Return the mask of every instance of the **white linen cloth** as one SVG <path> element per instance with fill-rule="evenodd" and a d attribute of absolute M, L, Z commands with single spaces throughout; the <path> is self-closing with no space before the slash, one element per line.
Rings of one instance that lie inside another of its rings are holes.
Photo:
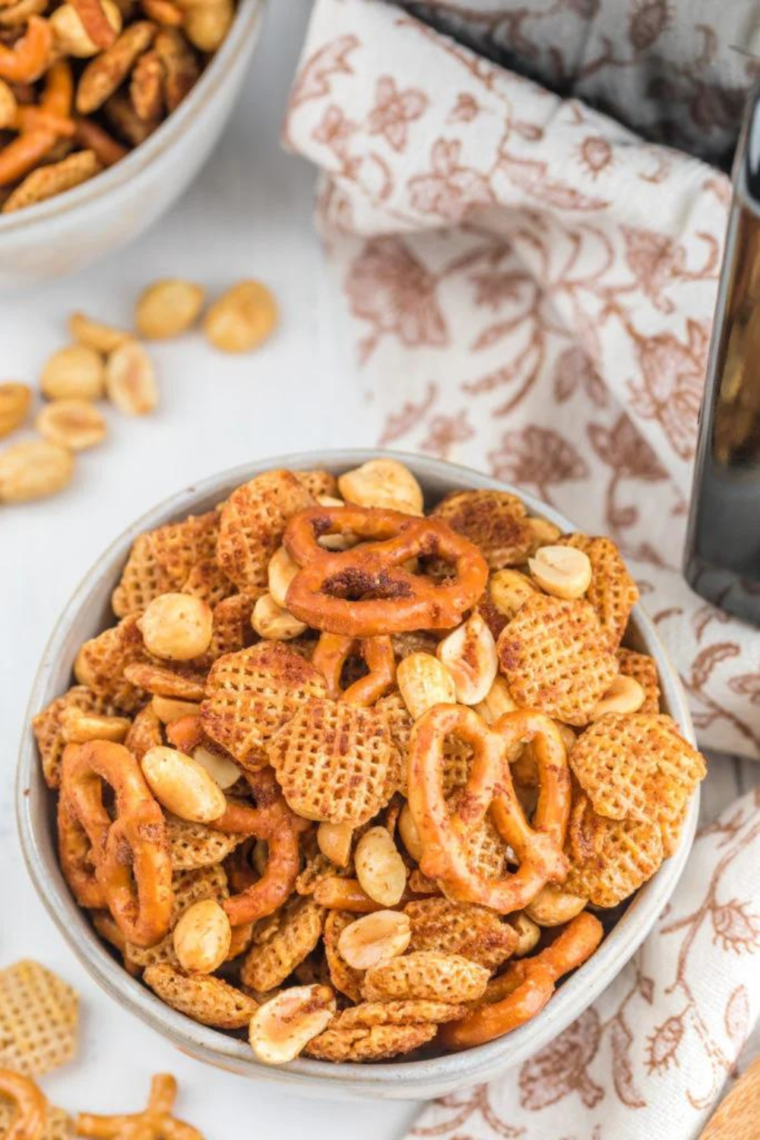
<path fill-rule="evenodd" d="M 378 442 L 467 463 L 536 492 L 591 533 L 610 534 L 621 547 L 686 686 L 702 747 L 760 757 L 760 641 L 756 632 L 692 595 L 679 573 L 694 447 L 729 196 L 728 179 L 698 161 L 641 139 L 575 100 L 564 101 L 491 63 L 395 7 L 371 0 L 317 0 L 283 129 L 284 143 L 322 168 L 317 218 L 341 283 L 362 386 L 379 423 Z M 760 881 L 760 798 L 754 792 L 740 799 L 700 836 L 674 899 L 640 952 L 598 1001 L 547 1050 L 485 1086 L 446 1099 L 426 1110 L 412 1135 L 467 1140 L 687 1140 L 698 1135 L 760 1012 Z"/>

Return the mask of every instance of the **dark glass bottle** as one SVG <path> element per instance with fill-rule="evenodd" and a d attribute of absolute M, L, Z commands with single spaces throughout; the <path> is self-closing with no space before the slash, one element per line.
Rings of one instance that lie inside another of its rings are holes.
<path fill-rule="evenodd" d="M 715 317 L 701 417 L 684 566 L 685 575 L 692 588 L 714 604 L 760 626 L 760 86 L 752 93 L 734 165 L 734 193 Z"/>

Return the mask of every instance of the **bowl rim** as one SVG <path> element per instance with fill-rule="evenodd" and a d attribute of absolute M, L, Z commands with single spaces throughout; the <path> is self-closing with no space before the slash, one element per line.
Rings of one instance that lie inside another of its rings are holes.
<path fill-rule="evenodd" d="M 50 677 L 70 633 L 98 586 L 108 578 L 109 594 L 134 538 L 144 530 L 196 510 L 205 498 L 216 502 L 224 492 L 266 470 L 276 468 L 344 470 L 377 457 L 393 458 L 408 465 L 417 476 L 449 485 L 447 489 L 497 489 L 519 495 L 531 513 L 541 515 L 568 531 L 576 528 L 563 514 L 525 491 L 482 472 L 446 461 L 394 450 L 367 448 L 293 453 L 246 464 L 212 475 L 170 496 L 137 519 L 114 540 L 84 576 L 65 607 L 44 650 L 27 707 L 17 769 L 16 815 L 24 860 L 41 901 L 80 962 L 104 990 L 189 1055 L 235 1073 L 273 1080 L 327 1096 L 362 1096 L 377 1093 L 411 1099 L 487 1080 L 498 1072 L 521 1063 L 549 1043 L 586 1009 L 618 974 L 648 934 L 671 895 L 684 868 L 693 841 L 698 814 L 699 788 L 692 800 L 679 847 L 643 887 L 591 959 L 562 984 L 544 1010 L 531 1021 L 506 1036 L 466 1051 L 420 1060 L 367 1065 L 300 1059 L 276 1069 L 257 1062 L 246 1041 L 198 1024 L 164 1004 L 144 984 L 130 976 L 98 938 L 64 882 L 55 858 L 48 862 L 33 816 L 36 801 L 46 802 L 48 794 L 39 766 L 30 720 L 56 693 L 49 693 Z M 636 634 L 656 660 L 665 704 L 690 744 L 695 744 L 694 729 L 678 674 L 662 645 L 651 620 L 637 604 L 632 615 Z"/>
<path fill-rule="evenodd" d="M 239 0 L 235 15 L 224 41 L 206 66 L 189 94 L 146 140 L 128 153 L 123 159 L 81 184 L 43 201 L 8 214 L 0 214 L 0 244 L 5 236 L 53 219 L 63 214 L 73 214 L 86 210 L 98 199 L 143 176 L 146 170 L 185 138 L 197 117 L 216 95 L 239 56 L 249 48 L 248 37 L 252 38 L 251 48 L 260 34 L 266 0 Z"/>

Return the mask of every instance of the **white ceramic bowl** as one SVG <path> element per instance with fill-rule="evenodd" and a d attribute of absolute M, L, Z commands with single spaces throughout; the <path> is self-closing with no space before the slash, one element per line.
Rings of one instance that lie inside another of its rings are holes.
<path fill-rule="evenodd" d="M 563 984 L 540 1015 L 510 1035 L 468 1051 L 424 1060 L 371 1065 L 335 1064 L 302 1059 L 281 1068 L 264 1067 L 254 1059 L 247 1043 L 196 1023 L 168 1007 L 123 969 L 92 929 L 64 882 L 56 858 L 52 801 L 43 781 L 32 732 L 28 727 L 22 740 L 17 781 L 17 811 L 22 847 L 31 877 L 46 908 L 80 960 L 106 991 L 190 1055 L 239 1074 L 293 1086 L 300 1092 L 343 1099 L 377 1096 L 396 1099 L 429 1098 L 493 1078 L 496 1073 L 521 1062 L 556 1038 L 601 992 L 620 971 L 652 927 L 676 886 L 692 844 L 698 806 L 697 797 L 692 804 L 678 850 L 641 890 L 592 958 Z M 66 608 L 45 651 L 29 704 L 28 720 L 70 684 L 72 666 L 79 644 L 113 622 L 109 600 L 135 536 L 145 530 L 208 508 L 225 498 L 234 487 L 270 467 L 327 468 L 338 473 L 378 455 L 369 451 L 334 451 L 282 456 L 224 472 L 177 494 L 135 522 L 105 553 L 88 574 Z M 429 507 L 452 489 L 497 487 L 520 495 L 531 512 L 545 516 L 566 530 L 574 529 L 568 520 L 525 492 L 469 469 L 427 458 L 388 452 L 408 464 L 421 482 Z M 657 659 L 665 709 L 676 719 L 687 739 L 694 741 L 692 724 L 676 672 L 666 656 L 650 621 L 638 606 L 632 615 L 630 645 Z"/>
<path fill-rule="evenodd" d="M 28 208 L 0 216 L 0 290 L 21 290 L 43 281 L 71 273 L 131 240 L 153 223 L 182 192 L 200 168 L 220 136 L 243 81 L 247 65 L 260 34 L 264 0 L 239 0 L 238 10 L 227 37 L 186 99 L 145 142 L 114 166 L 80 186 Z"/>

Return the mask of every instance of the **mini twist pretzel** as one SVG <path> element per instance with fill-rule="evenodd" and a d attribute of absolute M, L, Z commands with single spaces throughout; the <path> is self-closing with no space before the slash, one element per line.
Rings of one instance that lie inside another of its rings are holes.
<path fill-rule="evenodd" d="M 158 1074 L 152 1078 L 149 1103 L 142 1113 L 115 1115 L 111 1116 L 80 1113 L 76 1120 L 76 1132 L 79 1136 L 96 1138 L 96 1140 L 203 1140 L 202 1134 L 192 1126 L 174 1117 L 171 1113 L 177 1094 L 177 1083 L 174 1077 L 168 1074 Z"/>
<path fill-rule="evenodd" d="M 268 855 L 264 876 L 224 902 L 224 907 L 233 926 L 249 923 L 270 914 L 286 901 L 294 889 L 300 869 L 299 835 L 311 825 L 293 813 L 282 795 L 270 768 L 245 775 L 256 797 L 257 807 L 230 800 L 224 814 L 212 823 L 216 829 L 233 834 L 252 835 L 267 842 Z"/>
<path fill-rule="evenodd" d="M 0 1094 L 10 1100 L 15 1109 L 8 1131 L 4 1133 L 4 1140 L 40 1140 L 47 1120 L 47 1100 L 34 1081 L 12 1070 L 0 1069 Z"/>
<path fill-rule="evenodd" d="M 392 686 L 395 675 L 395 656 L 391 638 L 387 636 L 360 638 L 343 637 L 337 634 L 322 632 L 311 662 L 323 675 L 327 683 L 329 697 L 364 706 L 371 706 Z M 345 662 L 352 656 L 361 656 L 370 672 L 349 685 L 345 690 L 341 690 L 341 675 Z"/>
<path fill-rule="evenodd" d="M 348 506 L 336 507 L 312 507 L 301 511 L 289 521 L 282 543 L 300 567 L 287 589 L 286 604 L 288 611 L 311 627 L 349 637 L 366 637 L 423 629 L 448 629 L 458 624 L 464 612 L 476 603 L 485 586 L 489 569 L 478 548 L 439 519 L 414 517 L 393 510 Z M 439 582 L 410 572 L 403 564 L 418 556 L 438 557 L 453 565 L 452 575 Z M 323 549 L 317 541 L 321 535 L 351 533 L 362 541 L 358 546 L 337 553 Z"/>
<path fill-rule="evenodd" d="M 511 1032 L 540 1012 L 552 996 L 559 978 L 584 963 L 596 950 L 605 932 L 599 920 L 587 912 L 582 912 L 568 924 L 554 942 L 534 956 L 510 963 L 505 972 L 490 984 L 485 996 L 485 1002 L 457 1021 L 444 1025 L 439 1032 L 440 1044 L 455 1051 L 484 1043 Z"/>
<path fill-rule="evenodd" d="M 490 730 L 474 710 L 460 705 L 436 705 L 415 723 L 410 743 L 409 762 L 409 803 L 423 848 L 420 868 L 426 875 L 441 882 L 448 896 L 458 901 L 479 903 L 505 914 L 524 908 L 546 883 L 564 881 L 568 863 L 562 852 L 570 809 L 570 781 L 564 745 L 555 724 L 542 713 L 525 709 L 503 715 Z M 473 868 L 469 840 L 489 813 L 499 833 L 512 850 L 520 867 L 502 879 L 486 879 Z M 527 820 L 513 787 L 509 764 L 528 741 L 534 744 L 541 790 L 532 826 Z M 453 734 L 473 749 L 469 778 L 451 808 L 445 799 L 443 783 L 444 743 Z"/>
<path fill-rule="evenodd" d="M 127 749 L 115 743 L 98 740 L 79 745 L 68 745 L 64 752 L 61 793 L 70 816 L 84 832 L 91 848 L 90 857 L 94 862 L 95 878 L 102 891 L 109 910 L 128 941 L 146 948 L 157 943 L 169 930 L 172 908 L 171 861 L 163 813 L 147 786 L 137 761 Z M 110 786 L 115 794 L 115 817 L 112 821 L 103 801 L 103 783 Z"/>
<path fill-rule="evenodd" d="M 24 36 L 11 47 L 0 43 L 0 77 L 12 83 L 35 82 L 43 73 L 49 64 L 52 44 L 52 32 L 48 21 L 38 16 L 30 16 Z"/>

